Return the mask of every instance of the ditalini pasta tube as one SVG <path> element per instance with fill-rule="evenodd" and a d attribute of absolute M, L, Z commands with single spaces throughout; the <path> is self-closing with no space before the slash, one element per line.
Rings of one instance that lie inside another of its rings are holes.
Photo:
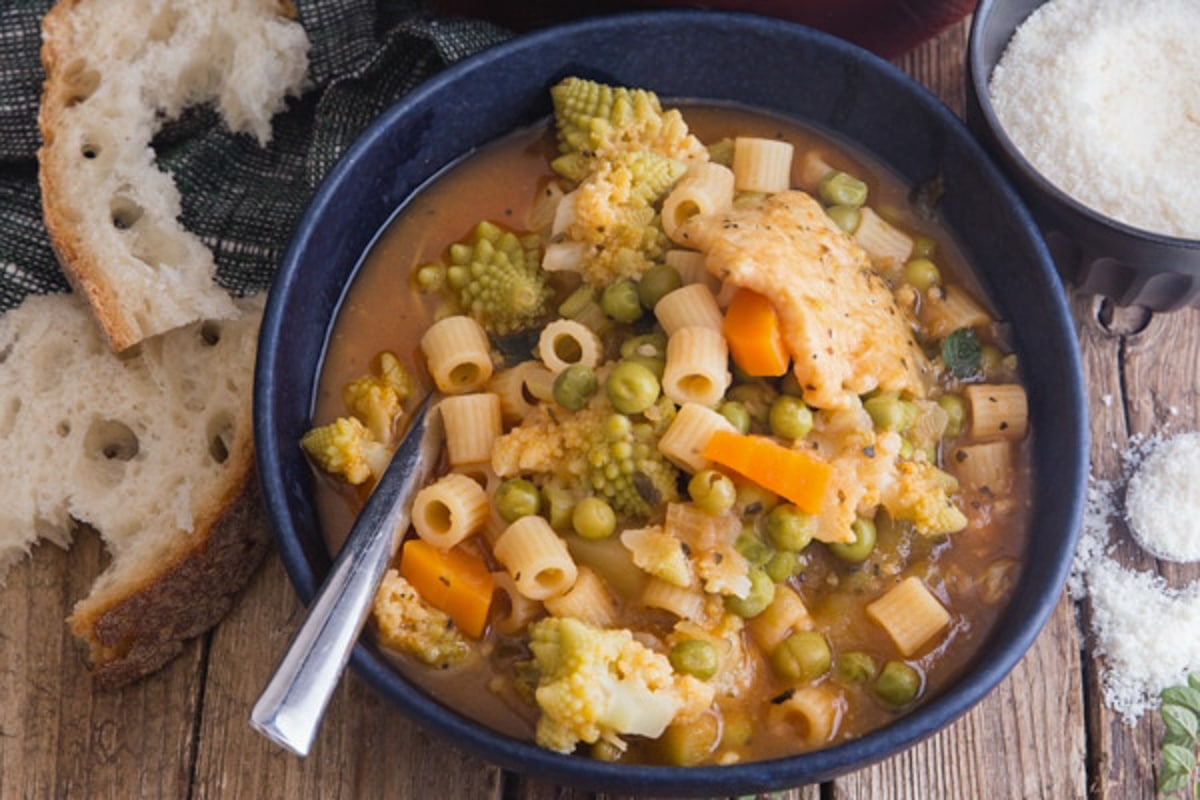
<path fill-rule="evenodd" d="M 777 726 L 786 725 L 795 737 L 809 747 L 815 747 L 830 741 L 841 722 L 844 700 L 823 686 L 807 686 L 797 689 L 783 702 L 772 705 L 769 711 L 769 723 Z"/>
<path fill-rule="evenodd" d="M 488 519 L 490 505 L 487 494 L 477 482 L 462 474 L 450 473 L 418 492 L 413 502 L 412 523 L 418 536 L 439 549 L 448 550 L 479 530 Z"/>
<path fill-rule="evenodd" d="M 676 235 L 678 228 L 692 216 L 717 213 L 731 207 L 734 194 L 734 173 L 727 167 L 710 162 L 690 165 L 687 173 L 664 200 L 661 215 L 662 227 L 669 237 L 678 242 Z"/>
<path fill-rule="evenodd" d="M 493 444 L 502 433 L 502 420 L 500 400 L 495 393 L 479 393 L 447 397 L 440 402 L 438 408 L 441 413 L 450 465 L 454 467 L 482 464 L 490 461 Z"/>
<path fill-rule="evenodd" d="M 724 416 L 709 408 L 698 403 L 684 403 L 658 442 L 658 448 L 667 458 L 687 471 L 694 473 L 709 467 L 709 462 L 702 454 L 715 430 L 738 431 Z"/>
<path fill-rule="evenodd" d="M 969 421 L 968 435 L 975 440 L 1002 439 L 1017 441 L 1024 438 L 1027 430 L 1028 414 L 1026 392 L 1019 384 L 977 384 L 968 386 L 962 392 L 969 410 Z"/>
<path fill-rule="evenodd" d="M 916 576 L 910 576 L 866 607 L 866 615 L 885 630 L 904 656 L 909 657 L 921 649 L 950 623 L 951 618 L 949 613 Z"/>
<path fill-rule="evenodd" d="M 566 593 L 576 581 L 578 573 L 577 566 L 563 541 L 543 518 L 536 516 L 525 516 L 513 522 L 497 540 L 493 548 L 493 554 L 513 578 L 518 591 L 527 598 L 542 601 Z"/>
<path fill-rule="evenodd" d="M 784 141 L 751 137 L 736 137 L 734 141 L 734 156 L 732 169 L 735 179 L 735 188 L 739 191 L 774 193 L 787 190 L 790 186 L 791 165 L 794 149 L 792 144 Z"/>
<path fill-rule="evenodd" d="M 681 328 L 695 326 L 708 327 L 719 332 L 723 323 L 723 316 L 716 300 L 708 285 L 697 283 L 683 286 L 663 296 L 654 307 L 654 314 L 668 336 Z"/>
<path fill-rule="evenodd" d="M 699 621 L 704 620 L 705 596 L 698 588 L 687 588 L 679 587 L 658 578 L 650 577 L 643 590 L 641 600 L 644 606 L 668 611 L 681 619 Z"/>
<path fill-rule="evenodd" d="M 445 394 L 460 394 L 474 391 L 484 386 L 492 375 L 493 368 L 487 335 L 481 326 L 473 318 L 462 315 L 454 315 L 443 319 L 433 324 L 421 338 L 420 347 L 425 357 L 428 369 L 438 388 Z"/>
<path fill-rule="evenodd" d="M 677 404 L 694 403 L 712 408 L 721 400 L 732 379 L 728 366 L 728 347 L 721 333 L 710 328 L 693 326 L 679 329 L 670 335 L 667 346 L 667 355 L 661 384 L 664 394 Z"/>
<path fill-rule="evenodd" d="M 991 321 L 991 315 L 967 293 L 956 286 L 946 286 L 941 297 L 930 296 L 921 307 L 921 318 L 934 338 L 943 338 L 959 328 L 975 328 L 988 325 Z"/>
<path fill-rule="evenodd" d="M 576 580 L 572 587 L 563 594 L 546 599 L 543 606 L 553 615 L 560 617 L 571 617 L 598 627 L 609 627 L 615 624 L 617 617 L 616 610 L 611 594 L 601 578 L 594 572 L 586 567 L 579 567 Z"/>
<path fill-rule="evenodd" d="M 548 324 L 543 330 L 538 341 L 538 353 L 544 365 L 555 375 L 570 366 L 579 365 L 594 368 L 599 363 L 601 355 L 601 343 L 595 332 L 582 323 L 568 319 L 559 319 Z"/>
<path fill-rule="evenodd" d="M 856 241 L 867 253 L 873 266 L 886 274 L 892 274 L 907 262 L 913 250 L 913 240 L 909 235 L 892 225 L 868 207 L 862 207 L 860 211 L 860 221 L 853 237 Z"/>

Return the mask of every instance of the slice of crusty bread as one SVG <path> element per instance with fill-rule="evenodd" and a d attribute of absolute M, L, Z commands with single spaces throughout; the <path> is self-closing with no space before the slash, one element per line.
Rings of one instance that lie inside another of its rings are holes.
<path fill-rule="evenodd" d="M 288 0 L 60 0 L 43 19 L 42 59 L 46 75 L 38 121 L 44 142 L 37 156 L 45 222 L 55 249 L 76 291 L 89 301 L 113 349 L 121 351 L 145 338 L 200 319 L 228 318 L 235 313 L 227 293 L 214 283 L 214 262 L 208 247 L 179 224 L 180 196 L 171 176 L 157 168 L 151 140 L 165 121 L 178 117 L 186 106 L 212 101 L 233 132 L 250 132 L 264 145 L 270 138 L 270 118 L 303 88 L 309 42 Z"/>
<path fill-rule="evenodd" d="M 263 304 L 261 298 L 235 301 L 236 319 L 196 323 L 144 341 L 137 349 L 118 356 L 110 352 L 85 303 L 76 295 L 34 296 L 0 318 L 0 448 L 6 455 L 0 462 L 0 575 L 40 537 L 66 547 L 78 523 L 98 530 L 113 558 L 85 598 L 75 606 L 70 622 L 73 633 L 88 644 L 96 683 L 115 687 L 153 671 L 182 650 L 182 641 L 203 632 L 223 616 L 265 552 L 267 537 L 254 469 L 251 400 L 256 340 Z"/>

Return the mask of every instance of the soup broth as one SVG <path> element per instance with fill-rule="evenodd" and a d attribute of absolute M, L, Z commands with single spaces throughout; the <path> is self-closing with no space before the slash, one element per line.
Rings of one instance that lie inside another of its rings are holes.
<path fill-rule="evenodd" d="M 715 641 L 724 667 L 737 656 L 736 672 L 706 679 L 720 684 L 707 712 L 667 728 L 663 736 L 604 737 L 577 750 L 601 758 L 676 764 L 721 763 L 777 757 L 849 740 L 883 725 L 939 693 L 970 661 L 1002 612 L 1019 573 L 1029 519 L 1029 436 L 972 434 L 982 412 L 961 422 L 958 413 L 990 388 L 1019 387 L 1019 377 L 1001 325 L 988 318 L 973 327 L 981 358 L 976 372 L 961 379 L 940 373 L 922 407 L 945 429 L 924 445 L 907 428 L 898 445 L 915 462 L 939 465 L 939 473 L 959 476 L 946 493 L 967 520 L 962 530 L 921 535 L 911 522 L 882 511 L 859 523 L 852 543 L 837 546 L 814 540 L 792 551 L 769 509 L 791 504 L 736 477 L 739 496 L 731 511 L 746 527 L 735 545 L 751 572 L 771 571 L 776 602 L 786 594 L 802 601 L 803 617 L 777 636 L 764 632 L 775 606 L 753 615 L 731 597 L 707 597 L 706 624 L 682 625 L 678 615 L 642 602 L 649 584 L 660 579 L 635 566 L 620 530 L 662 526 L 666 503 L 639 521 L 618 516 L 616 533 L 593 541 L 558 527 L 573 560 L 598 576 L 616 616 L 609 627 L 631 629 L 639 643 L 699 676 L 707 669 L 688 663 L 686 650 L 708 652 Z M 320 426 L 347 414 L 343 391 L 348 384 L 371 371 L 379 352 L 394 351 L 419 385 L 414 398 L 433 388 L 417 343 L 438 318 L 439 294 L 418 291 L 413 276 L 422 265 L 445 260 L 449 246 L 467 239 L 481 219 L 525 235 L 549 183 L 565 184 L 549 165 L 558 152 L 552 124 L 516 133 L 467 157 L 420 191 L 380 234 L 351 287 L 328 344 L 313 421 Z M 755 137 L 794 145 L 790 186 L 812 185 L 810 155 L 869 186 L 869 205 L 883 222 L 916 241 L 916 252 L 887 276 L 888 287 L 922 322 L 920 343 L 940 371 L 947 331 L 932 333 L 940 318 L 928 309 L 961 293 L 986 317 L 988 309 L 951 234 L 912 200 L 914 191 L 870 156 L 826 134 L 779 118 L 738 108 L 698 106 L 681 109 L 690 129 L 706 145 L 733 137 Z M 434 669 L 403 653 L 395 653 L 398 668 L 449 707 L 510 735 L 534 739 L 539 712 L 531 694 L 536 677 L 525 630 L 501 634 L 495 622 L 513 610 L 505 594 L 497 590 L 483 635 L 469 640 L 470 656 L 449 669 Z M 317 507 L 331 550 L 339 547 L 366 497 L 370 481 L 353 486 L 319 470 Z M 903 652 L 895 628 L 922 615 L 902 610 L 898 621 L 873 604 L 902 585 L 946 615 L 933 633 Z M 752 379 L 740 375 L 735 362 L 733 388 L 743 408 L 796 391 L 786 378 Z M 959 464 L 990 446 L 1005 450 L 1003 478 L 983 485 Z M 489 526 L 463 545 L 496 573 L 504 568 L 492 549 L 507 523 L 497 524 L 493 507 Z M 767 413 L 751 420 L 749 433 L 781 441 Z M 555 308 L 572 293 L 577 279 L 554 274 Z M 816 426 L 826 437 L 839 424 L 837 411 L 816 409 Z M 936 264 L 937 282 L 927 286 L 914 262 L 927 252 Z M 681 470 L 679 505 L 699 491 Z M 871 416 L 881 443 L 888 428 L 885 409 Z M 626 337 L 649 332 L 653 313 L 642 320 L 624 331 Z M 504 478 L 484 475 L 491 496 Z M 870 523 L 874 547 L 866 546 L 861 526 Z M 709 644 L 679 648 L 688 638 Z M 874 458 L 875 438 L 862 448 Z M 792 442 L 801 450 L 808 433 Z M 548 614 L 538 603 L 535 619 Z"/>

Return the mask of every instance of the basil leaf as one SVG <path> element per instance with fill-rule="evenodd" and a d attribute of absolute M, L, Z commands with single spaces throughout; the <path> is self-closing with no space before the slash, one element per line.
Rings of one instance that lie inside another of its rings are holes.
<path fill-rule="evenodd" d="M 1187 686 L 1174 686 L 1163 690 L 1160 696 L 1164 704 L 1171 704 L 1185 707 L 1200 715 L 1200 690 Z"/>
<path fill-rule="evenodd" d="M 1194 712 L 1182 706 L 1167 703 L 1161 707 L 1160 712 L 1168 734 L 1181 744 L 1189 744 L 1194 746 L 1198 742 L 1197 734 L 1200 729 L 1200 720 Z"/>
<path fill-rule="evenodd" d="M 1164 770 L 1168 773 L 1190 775 L 1191 770 L 1195 767 L 1196 759 L 1194 752 L 1189 748 L 1175 744 L 1164 744 L 1163 749 L 1163 758 Z"/>

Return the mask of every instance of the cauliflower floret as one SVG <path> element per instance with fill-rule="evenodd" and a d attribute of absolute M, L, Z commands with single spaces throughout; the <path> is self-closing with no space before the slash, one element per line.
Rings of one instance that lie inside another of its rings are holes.
<path fill-rule="evenodd" d="M 391 648 L 411 654 L 426 664 L 443 668 L 462 662 L 470 652 L 470 646 L 448 615 L 425 602 L 407 580 L 394 569 L 388 569 L 374 599 L 372 610 L 383 644 Z"/>
<path fill-rule="evenodd" d="M 536 734 L 538 745 L 570 754 L 579 742 L 593 744 L 601 738 L 622 747 L 621 735 L 636 735 L 657 738 L 673 721 L 694 718 L 711 706 L 715 694 L 712 686 L 689 675 L 675 674 L 667 658 L 635 640 L 628 629 L 601 630 L 571 618 L 547 618 L 530 626 L 530 646 L 540 675 L 535 697 L 541 711 Z"/>
<path fill-rule="evenodd" d="M 953 533 L 963 530 L 967 524 L 966 516 L 953 502 L 948 495 L 957 489 L 957 480 L 928 462 L 901 462 L 897 467 L 896 479 L 883 499 L 883 505 L 893 518 L 912 522 L 918 534 L 935 535 Z"/>
<path fill-rule="evenodd" d="M 646 528 L 625 530 L 620 537 L 621 543 L 630 551 L 635 565 L 647 573 L 675 586 L 685 588 L 692 585 L 694 578 L 685 547 L 679 539 L 665 532 L 661 526 L 651 526 Z"/>
<path fill-rule="evenodd" d="M 317 427 L 307 432 L 301 439 L 301 446 L 319 468 L 331 474 L 339 476 L 351 484 L 360 484 L 373 477 L 377 480 L 387 467 L 392 451 L 386 446 L 374 439 L 371 433 L 356 417 L 340 417 L 330 424 Z"/>

